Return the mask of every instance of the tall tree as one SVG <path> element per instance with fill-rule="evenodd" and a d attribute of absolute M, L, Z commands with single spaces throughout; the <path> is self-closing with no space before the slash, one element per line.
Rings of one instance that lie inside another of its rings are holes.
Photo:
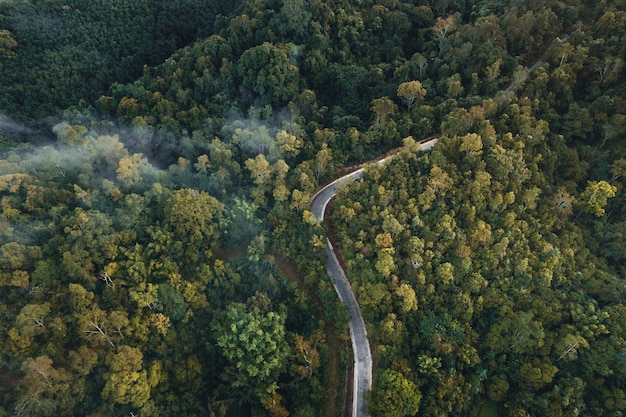
<path fill-rule="evenodd" d="M 224 205 L 215 198 L 206 192 L 186 188 L 175 191 L 167 200 L 164 207 L 165 223 L 172 231 L 176 239 L 183 244 L 183 249 L 190 259 L 197 259 L 201 254 L 197 248 L 208 248 L 209 251 L 218 247 L 220 235 L 220 223 L 223 219 Z"/>
<path fill-rule="evenodd" d="M 417 414 L 420 404 L 422 395 L 414 382 L 406 378 L 402 373 L 389 369 L 382 371 L 377 371 L 374 378 L 372 391 L 368 406 L 369 411 L 373 417 L 396 417 L 413 416 Z"/>
<path fill-rule="evenodd" d="M 387 97 L 382 97 L 373 100 L 371 105 L 371 109 L 374 114 L 375 118 L 374 124 L 377 125 L 386 122 L 389 115 L 397 114 L 397 106 L 392 100 Z"/>
<path fill-rule="evenodd" d="M 605 207 L 609 198 L 615 197 L 618 188 L 604 181 L 589 181 L 584 191 L 578 199 L 581 204 L 584 204 L 583 209 L 592 211 L 596 217 L 602 217 L 605 213 Z"/>
<path fill-rule="evenodd" d="M 2 67 L 2 60 L 7 59 L 14 58 L 16 55 L 13 49 L 17 48 L 17 43 L 10 32 L 5 29 L 0 29 L 0 70 Z"/>
<path fill-rule="evenodd" d="M 103 399 L 119 404 L 131 404 L 136 407 L 141 407 L 147 402 L 150 397 L 150 387 L 147 377 L 147 372 L 143 366 L 143 356 L 140 349 L 125 345 L 119 347 L 116 353 L 110 352 L 105 359 L 109 369 L 104 373 L 105 384 L 101 394 Z"/>
<path fill-rule="evenodd" d="M 278 374 L 285 368 L 285 361 L 289 354 L 289 347 L 285 339 L 285 313 L 271 311 L 255 305 L 247 305 L 234 303 L 227 308 L 223 321 L 219 321 L 214 324 L 217 340 L 217 344 L 232 368 L 231 384 L 241 395 L 249 401 L 256 399 L 264 401 L 276 391 Z"/>
<path fill-rule="evenodd" d="M 296 97 L 299 92 L 299 69 L 291 61 L 288 54 L 290 46 L 286 45 L 275 45 L 266 42 L 258 46 L 250 48 L 242 54 L 237 63 L 237 71 L 242 81 L 242 86 L 260 97 L 265 103 L 276 104 L 284 103 Z"/>
<path fill-rule="evenodd" d="M 404 82 L 400 84 L 397 90 L 397 95 L 402 98 L 406 105 L 409 111 L 417 103 L 421 102 L 424 98 L 427 92 L 426 90 L 419 81 L 412 81 L 408 82 Z"/>
<path fill-rule="evenodd" d="M 441 57 L 443 50 L 444 44 L 449 33 L 456 30 L 457 25 L 456 20 L 456 15 L 451 15 L 446 18 L 438 17 L 437 18 L 432 28 L 433 33 L 435 37 L 439 42 L 439 54 Z"/>

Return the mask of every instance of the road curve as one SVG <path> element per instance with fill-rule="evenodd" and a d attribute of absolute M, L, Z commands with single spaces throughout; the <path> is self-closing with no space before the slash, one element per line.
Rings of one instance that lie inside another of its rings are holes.
<path fill-rule="evenodd" d="M 327 238 L 326 252 L 328 256 L 327 270 L 331 278 L 336 291 L 341 301 L 348 307 L 350 314 L 349 326 L 354 357 L 353 394 L 352 417 L 367 417 L 366 410 L 365 392 L 371 389 L 372 381 L 372 361 L 371 352 L 364 321 L 362 317 L 358 303 L 336 253 L 333 248 L 331 242 Z M 360 178 L 363 172 L 363 167 L 335 180 L 324 187 L 313 196 L 310 208 L 315 217 L 322 223 L 328 202 L 335 196 L 336 187 L 349 181 Z M 422 150 L 427 150 L 433 147 L 438 139 L 433 139 L 419 145 Z M 377 163 L 383 163 L 388 157 L 377 161 Z"/>

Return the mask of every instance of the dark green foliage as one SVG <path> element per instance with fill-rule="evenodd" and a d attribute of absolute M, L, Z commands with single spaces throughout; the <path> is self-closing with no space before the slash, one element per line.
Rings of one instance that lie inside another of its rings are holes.
<path fill-rule="evenodd" d="M 298 53 L 295 45 L 275 46 L 266 42 L 259 46 L 246 50 L 237 61 L 237 75 L 241 80 L 241 85 L 253 94 L 250 101 L 254 102 L 258 96 L 262 104 L 270 104 L 279 105 L 294 99 L 299 92 L 299 76 L 297 66 L 292 63 Z"/>
<path fill-rule="evenodd" d="M 107 92 L 112 82 L 129 82 L 139 75 L 144 65 L 153 65 L 163 60 L 175 50 L 188 44 L 198 38 L 212 33 L 212 23 L 216 14 L 236 6 L 236 2 L 230 2 L 225 6 L 191 0 L 179 1 L 174 4 L 150 0 L 131 1 L 125 0 L 73 0 L 65 2 L 33 1 L 3 2 L 0 11 L 5 17 L 0 24 L 10 32 L 18 45 L 15 58 L 6 62 L 0 73 L 0 81 L 3 87 L 0 97 L 0 107 L 4 112 L 21 119 L 49 116 L 80 102 L 91 103 Z"/>

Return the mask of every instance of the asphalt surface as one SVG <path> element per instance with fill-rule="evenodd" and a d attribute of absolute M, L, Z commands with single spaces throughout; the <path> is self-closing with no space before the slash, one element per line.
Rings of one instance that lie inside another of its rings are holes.
<path fill-rule="evenodd" d="M 327 240 L 326 252 L 328 256 L 327 270 L 333 282 L 336 291 L 341 301 L 348 307 L 351 317 L 349 324 L 354 358 L 353 393 L 352 417 L 366 417 L 367 404 L 365 398 L 365 393 L 372 388 L 372 361 L 371 352 L 364 321 L 361 314 L 359 305 L 348 280 L 330 241 Z M 330 183 L 314 195 L 310 207 L 311 211 L 319 222 L 323 221 L 326 208 L 329 202 L 335 195 L 336 187 L 361 177 L 364 168 L 361 168 Z M 421 150 L 430 150 L 437 141 L 437 138 L 421 144 Z M 384 159 L 375 162 L 384 163 Z"/>
<path fill-rule="evenodd" d="M 326 252 L 328 257 L 327 269 L 340 300 L 348 307 L 350 314 L 349 326 L 354 358 L 353 393 L 353 417 L 367 417 L 366 410 L 365 392 L 371 389 L 372 377 L 372 361 L 371 352 L 364 321 L 361 314 L 359 306 L 350 284 L 343 270 L 333 249 L 331 242 L 327 240 Z M 313 198 L 311 205 L 311 211 L 320 222 L 323 220 L 326 207 L 328 203 L 335 195 L 335 187 L 351 179 L 356 179 L 361 176 L 363 168 L 338 179 L 321 189 Z"/>

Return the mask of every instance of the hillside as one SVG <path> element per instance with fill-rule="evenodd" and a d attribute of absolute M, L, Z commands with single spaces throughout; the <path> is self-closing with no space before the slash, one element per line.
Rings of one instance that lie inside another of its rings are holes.
<path fill-rule="evenodd" d="M 283 416 L 340 416 L 350 394 L 347 316 L 324 269 L 325 232 L 308 209 L 312 193 L 344 169 L 404 145 L 398 155 L 340 191 L 330 210 L 329 231 L 342 257 L 365 318 L 376 363 L 369 407 L 370 416 L 618 416 L 626 407 L 626 192 L 626 6 L 623 1 L 548 1 L 255 0 L 246 2 L 154 1 L 11 0 L 0 4 L 0 415 Z M 418 152 L 416 142 L 436 135 L 440 140 L 432 152 Z"/>

